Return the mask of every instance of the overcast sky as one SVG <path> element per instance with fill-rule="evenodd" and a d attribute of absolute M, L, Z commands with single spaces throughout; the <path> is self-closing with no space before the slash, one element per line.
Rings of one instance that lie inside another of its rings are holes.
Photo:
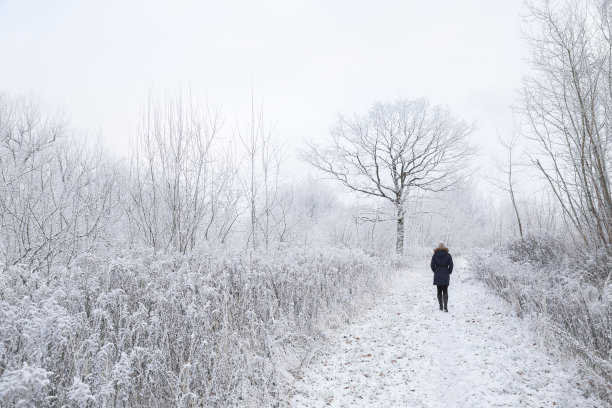
<path fill-rule="evenodd" d="M 277 123 L 277 130 L 288 146 L 290 156 L 304 139 L 323 140 L 338 113 L 366 112 L 374 101 L 392 101 L 400 97 L 428 97 L 432 103 L 446 105 L 461 118 L 480 124 L 474 140 L 481 148 L 480 158 L 485 168 L 494 148 L 497 129 L 504 130 L 511 120 L 511 107 L 525 69 L 526 50 L 521 35 L 523 0 L 430 0 L 387 0 L 169 1 L 96 1 L 0 0 L 0 90 L 15 95 L 34 92 L 47 106 L 62 108 L 73 125 L 92 134 L 100 130 L 105 138 L 120 151 L 125 149 L 127 137 L 135 132 L 139 111 L 148 93 L 187 89 L 223 109 L 227 127 L 234 126 L 237 118 L 246 123 L 253 82 L 256 102 L 262 103 L 267 118 Z"/>

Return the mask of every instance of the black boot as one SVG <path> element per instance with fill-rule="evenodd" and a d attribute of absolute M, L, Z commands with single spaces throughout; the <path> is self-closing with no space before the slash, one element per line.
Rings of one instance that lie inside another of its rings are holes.
<path fill-rule="evenodd" d="M 443 303 L 442 294 L 437 294 L 437 296 L 439 304 L 439 310 L 443 311 Z"/>
<path fill-rule="evenodd" d="M 443 301 L 444 311 L 447 312 L 448 312 L 447 303 L 448 305 L 448 294 L 444 294 L 443 297 Z"/>

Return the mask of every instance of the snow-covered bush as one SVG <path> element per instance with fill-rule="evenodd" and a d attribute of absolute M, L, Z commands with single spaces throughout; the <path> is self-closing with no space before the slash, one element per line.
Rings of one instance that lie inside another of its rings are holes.
<path fill-rule="evenodd" d="M 45 389 L 50 384 L 49 376 L 53 372 L 49 372 L 39 367 L 32 367 L 25 361 L 22 367 L 16 369 L 4 371 L 0 379 L 0 401 L 5 406 L 25 407 L 40 406 L 46 402 L 53 401 L 52 395 L 46 398 Z"/>
<path fill-rule="evenodd" d="M 612 259 L 604 253 L 596 250 L 573 250 L 571 245 L 564 245 L 562 241 L 546 236 L 531 236 L 524 239 L 508 242 L 506 246 L 477 252 L 470 255 L 471 265 L 478 276 L 505 299 L 512 304 L 519 315 L 527 317 L 538 333 L 557 349 L 569 354 L 579 363 L 589 381 L 590 388 L 612 403 L 612 312 L 612 293 L 608 279 L 612 266 Z"/>
<path fill-rule="evenodd" d="M 0 405 L 73 406 L 85 407 L 226 406 L 275 406 L 286 397 L 287 382 L 321 329 L 327 325 L 348 320 L 363 299 L 377 292 L 385 264 L 360 252 L 348 250 L 317 250 L 291 246 L 269 252 L 236 255 L 204 250 L 187 255 L 154 253 L 150 250 L 100 254 L 85 253 L 65 268 L 56 267 L 44 274 L 17 266 L 0 268 Z"/>
<path fill-rule="evenodd" d="M 543 234 L 530 234 L 522 239 L 514 239 L 506 242 L 506 246 L 509 258 L 514 262 L 523 263 L 529 263 L 537 266 L 554 265 L 558 263 L 558 254 L 563 254 L 565 247 L 562 241 L 554 237 Z"/>

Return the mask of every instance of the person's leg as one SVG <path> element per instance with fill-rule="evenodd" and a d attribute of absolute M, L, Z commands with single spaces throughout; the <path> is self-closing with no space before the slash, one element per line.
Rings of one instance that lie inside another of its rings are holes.
<path fill-rule="evenodd" d="M 437 285 L 437 296 L 440 310 L 443 310 L 443 297 L 442 293 L 443 287 L 442 285 Z"/>
<path fill-rule="evenodd" d="M 443 303 L 444 311 L 448 311 L 447 307 L 448 301 L 448 285 L 443 285 L 442 288 Z"/>

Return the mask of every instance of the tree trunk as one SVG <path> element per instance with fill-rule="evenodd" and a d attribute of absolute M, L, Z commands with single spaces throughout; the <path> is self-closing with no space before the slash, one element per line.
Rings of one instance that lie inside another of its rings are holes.
<path fill-rule="evenodd" d="M 396 254 L 403 254 L 404 242 L 404 234 L 405 226 L 404 222 L 405 214 L 402 206 L 397 206 L 397 224 L 396 247 Z"/>
<path fill-rule="evenodd" d="M 515 213 L 517 220 L 521 240 L 523 240 L 523 234 L 522 223 L 520 217 L 514 194 L 513 187 L 512 183 L 510 178 L 510 183 L 509 185 L 511 200 Z"/>

